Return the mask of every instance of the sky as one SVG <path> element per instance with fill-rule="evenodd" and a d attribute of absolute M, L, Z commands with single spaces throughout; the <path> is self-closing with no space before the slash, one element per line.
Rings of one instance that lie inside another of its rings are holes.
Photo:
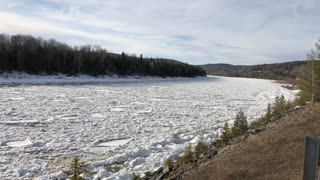
<path fill-rule="evenodd" d="M 174 59 L 192 64 L 223 63 L 250 65 L 298 60 L 304 60 L 308 51 L 313 48 L 316 41 L 320 36 L 320 0 L 0 0 L 0 33 L 13 34 L 27 34 L 48 39 L 53 38 L 59 41 L 68 43 L 73 46 L 89 44 L 98 45 L 110 51 L 117 53 L 125 52 L 131 54 L 142 54 L 146 57 L 161 57 Z"/>

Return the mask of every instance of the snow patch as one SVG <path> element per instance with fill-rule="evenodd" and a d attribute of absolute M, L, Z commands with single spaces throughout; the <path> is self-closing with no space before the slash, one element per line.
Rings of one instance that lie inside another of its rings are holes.
<path fill-rule="evenodd" d="M 98 143 L 95 143 L 97 147 L 108 147 L 110 148 L 120 146 L 126 144 L 131 141 L 131 138 L 124 138 L 122 139 L 116 139 L 110 140 L 103 142 L 102 143 L 99 139 Z"/>
<path fill-rule="evenodd" d="M 111 108 L 110 111 L 113 112 L 123 112 L 125 110 L 122 108 Z"/>

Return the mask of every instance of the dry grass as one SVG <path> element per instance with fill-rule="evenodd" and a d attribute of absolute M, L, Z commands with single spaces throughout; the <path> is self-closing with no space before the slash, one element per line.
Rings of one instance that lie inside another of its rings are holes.
<path fill-rule="evenodd" d="M 223 151 L 217 158 L 207 163 L 201 165 L 183 177 L 186 179 L 194 179 L 235 180 L 240 179 L 267 180 L 271 179 L 280 180 L 291 179 L 289 180 L 302 179 L 303 171 L 304 145 L 304 140 L 306 136 L 320 136 L 320 104 L 315 105 L 306 107 L 298 113 L 285 117 L 282 122 L 275 127 L 267 130 L 258 135 L 252 135 L 243 142 Z"/>

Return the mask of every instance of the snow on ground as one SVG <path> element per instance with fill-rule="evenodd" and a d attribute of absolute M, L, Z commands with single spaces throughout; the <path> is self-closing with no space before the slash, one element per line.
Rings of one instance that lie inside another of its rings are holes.
<path fill-rule="evenodd" d="M 176 158 L 181 155 L 188 144 L 194 145 L 200 140 L 210 143 L 216 139 L 221 128 L 226 120 L 232 122 L 237 111 L 242 108 L 248 116 L 250 121 L 259 117 L 266 107 L 267 103 L 272 102 L 277 95 L 282 95 L 290 99 L 294 98 L 296 92 L 283 88 L 269 80 L 248 79 L 242 78 L 207 77 L 190 79 L 186 78 L 166 79 L 154 78 L 130 79 L 118 78 L 109 78 L 103 79 L 63 77 L 56 79 L 57 76 L 48 77 L 24 75 L 22 78 L 0 77 L 0 140 L 0 178 L 5 179 L 28 179 L 32 178 L 45 179 L 63 178 L 65 174 L 60 172 L 66 168 L 74 156 L 78 156 L 83 160 L 91 163 L 90 167 L 94 175 L 86 178 L 130 179 L 132 173 L 139 174 L 149 170 L 157 170 L 167 158 Z M 13 85 L 14 84 L 30 84 L 28 85 Z"/>
<path fill-rule="evenodd" d="M 56 85 L 67 84 L 71 85 L 90 84 L 96 84 L 115 83 L 136 82 L 140 82 L 142 79 L 144 82 L 163 81 L 174 80 L 178 80 L 189 79 L 184 77 L 176 78 L 165 78 L 145 76 L 141 77 L 142 76 L 134 76 L 120 77 L 116 75 L 112 76 L 97 76 L 97 77 L 85 75 L 71 76 L 67 76 L 62 74 L 49 76 L 47 75 L 31 75 L 23 73 L 19 73 L 4 73 L 0 74 L 0 85 L 24 85 L 28 84 L 29 85 Z M 20 96 L 14 99 L 20 99 Z"/>

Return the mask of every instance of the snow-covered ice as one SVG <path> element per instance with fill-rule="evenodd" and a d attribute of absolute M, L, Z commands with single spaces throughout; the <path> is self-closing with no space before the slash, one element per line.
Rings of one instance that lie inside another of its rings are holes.
<path fill-rule="evenodd" d="M 10 141 L 6 142 L 6 144 L 4 145 L 11 147 L 21 147 L 30 145 L 33 143 L 28 139 L 27 139 L 23 141 Z"/>
<path fill-rule="evenodd" d="M 0 77 L 0 132 L 0 177 L 6 179 L 27 179 L 34 178 L 43 179 L 65 177 L 63 171 L 75 155 L 91 164 L 90 168 L 94 175 L 85 177 L 91 179 L 105 178 L 110 179 L 130 179 L 132 173 L 139 174 L 149 170 L 155 170 L 160 167 L 167 158 L 175 159 L 182 153 L 188 144 L 194 145 L 200 140 L 210 143 L 216 139 L 225 121 L 232 122 L 236 113 L 240 109 L 244 110 L 250 121 L 258 118 L 265 109 L 268 103 L 272 102 L 276 96 L 283 95 L 288 99 L 293 99 L 296 93 L 268 80 L 237 78 L 211 77 L 197 78 L 170 78 L 166 79 L 156 78 L 138 79 L 134 78 L 124 79 L 118 78 L 100 79 L 80 80 L 84 77 L 66 79 L 62 78 L 37 77 L 27 76 L 27 78 Z M 113 172 L 108 169 L 116 165 L 118 170 Z"/>

